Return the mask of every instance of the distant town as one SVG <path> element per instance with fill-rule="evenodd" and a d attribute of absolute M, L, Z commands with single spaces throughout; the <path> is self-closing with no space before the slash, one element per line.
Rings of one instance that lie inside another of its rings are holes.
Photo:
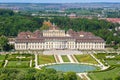
<path fill-rule="evenodd" d="M 120 80 L 120 3 L 104 3 L 99 3 L 0 3 L 0 80 Z"/>
<path fill-rule="evenodd" d="M 38 16 L 36 15 L 41 16 L 71 16 L 72 13 L 74 13 L 74 17 L 76 15 L 78 17 L 98 17 L 102 18 L 111 17 L 109 18 L 113 17 L 117 17 L 116 18 L 120 17 L 120 11 L 119 6 L 120 8 L 120 3 L 0 3 L 0 8 L 15 10 L 13 11 L 17 12 L 21 12 L 21 14 L 31 14 L 33 16 Z"/>

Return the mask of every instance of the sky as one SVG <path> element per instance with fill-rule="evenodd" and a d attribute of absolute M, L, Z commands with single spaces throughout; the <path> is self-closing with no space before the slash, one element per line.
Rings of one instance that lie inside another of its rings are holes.
<path fill-rule="evenodd" d="M 93 2 L 120 2 L 120 0 L 0 0 L 0 3 L 80 3 Z"/>

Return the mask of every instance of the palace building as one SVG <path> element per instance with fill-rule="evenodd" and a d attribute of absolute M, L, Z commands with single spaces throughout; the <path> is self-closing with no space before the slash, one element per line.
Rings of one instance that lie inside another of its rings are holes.
<path fill-rule="evenodd" d="M 18 50 L 49 50 L 54 49 L 58 50 L 59 48 L 59 50 L 68 49 L 85 50 L 101 50 L 105 48 L 105 41 L 101 38 L 96 36 L 89 32 L 79 31 L 81 32 L 76 32 L 71 29 L 66 32 L 65 30 L 60 30 L 57 26 L 53 25 L 47 30 L 45 30 L 41 31 L 37 30 L 34 32 L 33 33 L 29 31 L 25 32 L 20 32 L 15 40 L 15 49 Z"/>

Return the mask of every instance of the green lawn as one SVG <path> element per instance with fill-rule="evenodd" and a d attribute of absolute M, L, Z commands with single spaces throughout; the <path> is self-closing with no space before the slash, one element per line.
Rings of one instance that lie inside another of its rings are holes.
<path fill-rule="evenodd" d="M 84 55 L 75 55 L 76 58 L 79 62 L 86 63 L 98 64 L 95 59 L 93 59 L 90 55 L 86 54 L 82 54 Z"/>
<path fill-rule="evenodd" d="M 61 56 L 64 62 L 70 62 L 70 61 L 67 56 L 68 55 L 63 55 Z"/>
<path fill-rule="evenodd" d="M 33 68 L 35 64 L 34 60 L 35 56 L 32 54 L 21 53 L 23 54 L 16 53 L 18 54 L 9 54 L 5 55 L 7 56 L 6 60 L 8 60 L 8 65 L 7 63 L 6 67 L 11 68 L 26 68 L 30 67 L 30 60 L 32 60 L 32 66 Z"/>
<path fill-rule="evenodd" d="M 6 55 L 0 55 L 0 67 L 2 67 L 3 66 Z"/>
<path fill-rule="evenodd" d="M 105 57 L 108 56 L 115 56 L 115 57 L 111 59 L 119 59 L 120 61 L 120 55 L 115 54 L 117 53 L 112 53 L 106 54 L 108 53 L 97 53 L 99 54 L 94 54 L 94 56 L 95 56 L 99 59 L 109 59 Z"/>
<path fill-rule="evenodd" d="M 94 54 L 95 57 L 99 59 L 104 59 L 106 58 L 104 57 L 108 55 L 105 53 L 97 53 L 99 54 Z"/>
<path fill-rule="evenodd" d="M 30 64 L 30 62 L 28 61 L 8 61 L 8 64 L 5 66 L 8 68 L 29 68 Z"/>
<path fill-rule="evenodd" d="M 110 54 L 104 53 L 100 53 L 98 54 L 94 54 L 94 56 L 100 60 L 101 60 L 102 63 L 103 61 L 104 65 L 106 63 L 111 66 L 114 66 L 112 65 L 117 66 L 115 67 L 117 68 L 111 69 L 110 69 L 106 71 L 101 72 L 89 73 L 89 77 L 90 76 L 92 80 L 117 80 L 115 78 L 120 75 L 120 67 L 117 67 L 118 66 L 116 65 L 120 65 L 120 55 L 118 55 L 114 53 L 108 53 Z M 112 58 L 110 58 L 111 56 L 115 56 Z M 109 58 L 107 58 L 108 56 Z"/>
<path fill-rule="evenodd" d="M 95 57 L 99 59 L 102 63 L 106 65 L 105 63 L 107 63 L 109 65 L 120 65 L 120 55 L 118 55 L 114 53 L 108 53 L 110 54 L 104 53 L 100 53 L 98 54 L 94 54 Z M 105 58 L 108 56 L 114 56 L 114 58 Z"/>
<path fill-rule="evenodd" d="M 7 55 L 0 55 L 0 61 L 3 60 L 5 60 L 5 56 Z"/>
<path fill-rule="evenodd" d="M 82 80 L 78 75 L 77 76 L 77 80 Z"/>
<path fill-rule="evenodd" d="M 7 60 L 12 61 L 20 61 L 18 60 L 27 61 L 34 60 L 34 55 L 32 54 L 23 54 L 25 53 L 21 54 L 17 53 L 19 54 L 8 54 L 7 56 Z"/>
<path fill-rule="evenodd" d="M 55 63 L 55 60 L 53 55 L 38 55 L 38 63 L 41 64 L 54 63 Z"/>
<path fill-rule="evenodd" d="M 120 60 L 106 60 L 104 61 L 110 65 L 120 65 Z"/>
<path fill-rule="evenodd" d="M 118 67 L 111 70 L 102 72 L 89 73 L 89 75 L 91 78 L 91 80 L 115 80 L 115 79 L 120 73 L 120 67 Z M 113 79 L 110 79 L 111 78 Z"/>
<path fill-rule="evenodd" d="M 0 62 L 0 67 L 4 66 L 3 65 L 2 66 L 3 62 Z"/>

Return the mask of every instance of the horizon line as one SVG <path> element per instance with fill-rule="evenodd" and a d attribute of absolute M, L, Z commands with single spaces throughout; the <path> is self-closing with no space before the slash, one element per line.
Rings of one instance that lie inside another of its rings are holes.
<path fill-rule="evenodd" d="M 0 2 L 0 4 L 3 3 L 3 4 L 16 3 L 24 3 L 33 4 L 31 3 L 36 4 L 38 3 L 41 4 L 39 3 L 44 4 L 54 4 L 52 3 L 58 4 L 56 3 L 61 4 L 69 4 L 74 3 L 78 4 L 83 3 L 118 3 L 119 5 L 120 2 L 60 2 L 62 3 L 56 2 L 43 2 L 45 3 L 39 2 Z"/>

